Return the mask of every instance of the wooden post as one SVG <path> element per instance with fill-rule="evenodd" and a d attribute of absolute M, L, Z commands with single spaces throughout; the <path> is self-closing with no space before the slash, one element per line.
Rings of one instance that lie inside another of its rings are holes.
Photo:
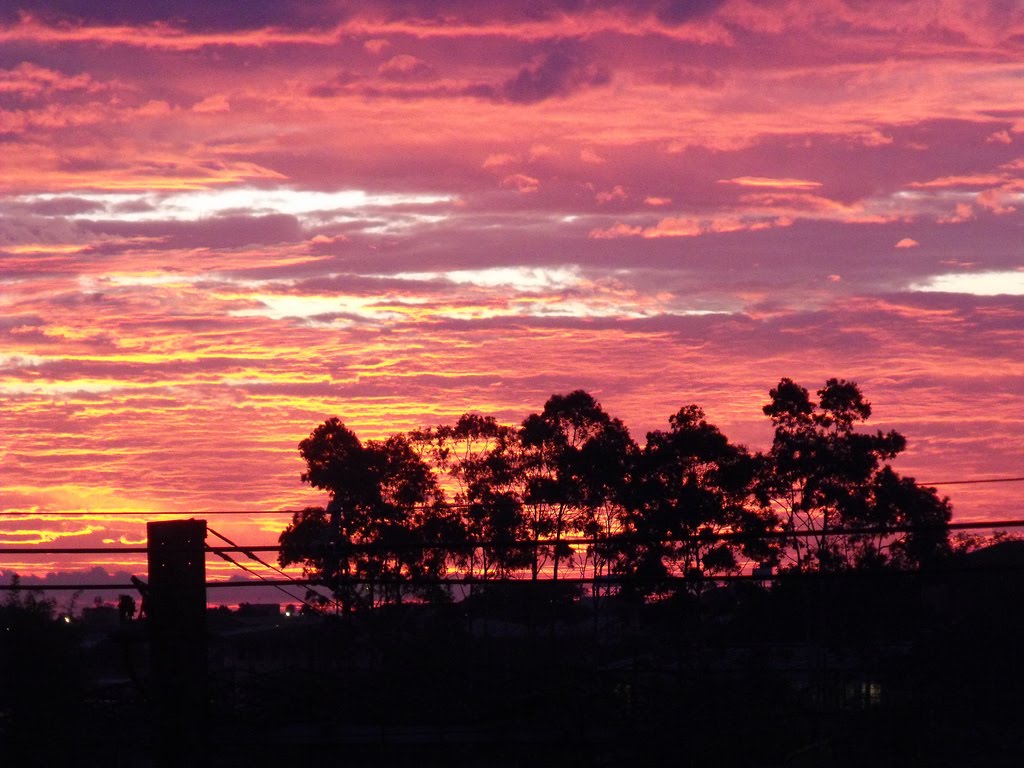
<path fill-rule="evenodd" d="M 151 522 L 147 524 L 149 579 L 148 599 L 145 606 L 151 646 L 152 692 L 155 718 L 156 762 L 157 766 L 208 766 L 208 710 L 205 566 L 206 520 L 189 520 Z"/>

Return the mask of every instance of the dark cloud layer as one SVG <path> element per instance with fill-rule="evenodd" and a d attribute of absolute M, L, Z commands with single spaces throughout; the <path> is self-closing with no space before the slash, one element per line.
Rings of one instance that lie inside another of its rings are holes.
<path fill-rule="evenodd" d="M 226 0 L 207 0 L 198 4 L 192 0 L 102 0 L 15 0 L 0 9 L 0 21 L 13 22 L 26 13 L 57 23 L 83 23 L 93 25 L 132 25 L 162 22 L 199 31 L 223 31 L 277 26 L 303 28 L 336 23 L 346 16 L 337 3 L 314 0 L 247 0 L 243 3 Z"/>
<path fill-rule="evenodd" d="M 497 82 L 479 82 L 462 85 L 435 82 L 440 73 L 428 63 L 408 55 L 395 56 L 379 66 L 376 74 L 382 79 L 391 83 L 386 88 L 375 84 L 372 78 L 345 69 L 329 80 L 312 86 L 309 90 L 310 95 L 319 98 L 332 98 L 350 92 L 377 99 L 399 99 L 403 100 L 446 99 L 468 96 L 494 102 L 529 105 L 554 98 L 566 97 L 580 90 L 608 85 L 613 77 L 610 69 L 565 46 L 535 55 L 531 61 L 519 67 L 515 74 Z"/>
<path fill-rule="evenodd" d="M 563 96 L 579 88 L 606 85 L 610 79 L 610 73 L 602 66 L 591 63 L 583 63 L 567 52 L 555 51 L 542 56 L 535 62 L 520 69 L 516 76 L 506 81 L 493 95 L 498 98 L 515 103 L 529 104 L 557 96 Z"/>
<path fill-rule="evenodd" d="M 401 0 L 397 2 L 372 2 L 365 6 L 382 11 L 391 18 L 410 18 L 440 20 L 458 20 L 466 23 L 505 22 L 547 20 L 568 14 L 580 14 L 596 11 L 617 11 L 637 16 L 651 14 L 667 22 L 677 24 L 705 17 L 715 12 L 726 0 L 553 0 L 546 2 L 535 0 L 444 0 L 440 3 L 433 0 Z"/>
<path fill-rule="evenodd" d="M 160 239 L 167 247 L 178 248 L 202 247 L 207 248 L 231 248 L 256 244 L 275 244 L 301 241 L 304 236 L 302 228 L 296 217 L 284 214 L 274 214 L 262 216 L 227 215 L 191 221 L 137 222 L 98 220 L 82 223 L 85 228 L 97 234 Z"/>

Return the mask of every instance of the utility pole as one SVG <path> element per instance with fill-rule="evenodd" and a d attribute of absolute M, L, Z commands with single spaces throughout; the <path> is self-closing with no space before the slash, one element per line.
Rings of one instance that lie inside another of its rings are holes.
<path fill-rule="evenodd" d="M 156 761 L 157 766 L 208 766 L 208 710 L 205 562 L 206 520 L 186 520 L 153 522 L 147 523 L 149 582 L 146 604 L 147 622 L 151 646 L 152 692 L 155 719 Z"/>

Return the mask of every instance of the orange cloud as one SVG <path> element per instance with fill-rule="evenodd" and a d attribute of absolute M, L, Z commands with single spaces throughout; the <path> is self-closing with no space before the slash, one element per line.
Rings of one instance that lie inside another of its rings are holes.
<path fill-rule="evenodd" d="M 644 228 L 640 226 L 632 226 L 619 222 L 609 228 L 605 229 L 594 229 L 589 232 L 590 239 L 615 239 L 621 237 L 629 237 L 642 236 L 644 232 Z"/>
<path fill-rule="evenodd" d="M 14 255 L 33 254 L 45 255 L 46 254 L 69 254 L 80 253 L 90 248 L 90 246 L 83 244 L 58 244 L 29 243 L 25 244 L 11 245 L 0 247 L 0 251 Z"/>
<path fill-rule="evenodd" d="M 781 189 L 806 190 L 818 188 L 822 186 L 820 182 L 786 178 L 776 178 L 748 176 L 719 180 L 719 184 L 732 184 L 744 187 L 771 188 Z"/>
<path fill-rule="evenodd" d="M 650 239 L 678 237 L 693 237 L 709 234 L 743 231 L 756 231 L 778 226 L 788 226 L 792 222 L 787 219 L 748 219 L 733 214 L 706 218 L 690 217 L 670 217 L 662 219 L 652 226 L 630 226 L 620 222 L 609 228 L 592 230 L 589 236 L 593 239 L 610 239 L 622 237 L 641 237 Z"/>
<path fill-rule="evenodd" d="M 930 180 L 925 182 L 912 182 L 908 186 L 914 189 L 923 189 L 988 186 L 1001 184 L 1008 178 L 1004 175 L 985 173 L 987 174 L 963 175 L 947 176 Z"/>

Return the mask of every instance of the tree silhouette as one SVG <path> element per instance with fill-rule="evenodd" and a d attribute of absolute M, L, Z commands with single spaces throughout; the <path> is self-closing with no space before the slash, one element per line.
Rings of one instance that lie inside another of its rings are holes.
<path fill-rule="evenodd" d="M 772 448 L 765 456 L 759 492 L 780 517 L 782 530 L 806 535 L 792 537 L 788 551 L 793 568 L 832 570 L 858 565 L 914 565 L 939 554 L 948 546 L 945 526 L 952 514 L 947 500 L 939 499 L 933 490 L 917 486 L 912 479 L 901 478 L 887 463 L 905 449 L 906 439 L 897 431 L 866 433 L 854 429 L 871 416 L 871 407 L 856 384 L 832 377 L 818 393 L 818 403 L 812 401 L 807 390 L 785 377 L 769 394 L 771 401 L 763 409 L 776 428 Z M 889 529 L 910 524 L 926 524 L 939 526 L 933 533 L 896 536 Z M 877 529 L 879 533 L 864 535 L 834 535 L 863 528 Z"/>
<path fill-rule="evenodd" d="M 934 489 L 920 486 L 911 478 L 901 477 L 887 465 L 875 475 L 870 492 L 871 525 L 880 528 L 904 527 L 914 529 L 909 532 L 890 535 L 881 532 L 866 551 L 874 553 L 888 548 L 888 562 L 902 568 L 911 568 L 930 565 L 952 553 L 947 526 L 951 518 L 952 510 L 948 499 L 939 497 Z"/>
<path fill-rule="evenodd" d="M 328 586 L 344 609 L 401 601 L 405 595 L 444 600 L 438 578 L 455 572 L 477 581 L 548 575 L 557 582 L 569 566 L 598 583 L 619 576 L 651 584 L 632 593 L 650 594 L 674 576 L 712 577 L 766 563 L 799 570 L 830 570 L 891 566 L 911 569 L 948 554 L 949 502 L 888 466 L 907 444 L 901 433 L 858 430 L 872 411 L 856 383 L 830 378 L 813 401 L 807 390 L 787 378 L 770 391 L 764 410 L 775 428 L 771 450 L 757 455 L 732 442 L 693 404 L 671 416 L 668 429 L 651 431 L 641 451 L 621 421 L 607 414 L 593 396 L 582 390 L 549 397 L 542 411 L 528 416 L 518 429 L 479 414 L 464 414 L 452 425 L 440 425 L 364 443 L 337 418 L 328 419 L 298 445 L 307 467 L 301 479 L 329 493 L 329 504 L 298 511 L 280 538 L 282 564 L 302 563 L 308 577 Z M 576 536 L 586 537 L 587 544 L 571 543 Z"/>
<path fill-rule="evenodd" d="M 649 432 L 644 450 L 638 458 L 631 500 L 636 513 L 632 520 L 637 543 L 627 558 L 633 570 L 650 578 L 669 575 L 702 576 L 739 570 L 738 554 L 761 559 L 771 554 L 759 536 L 772 527 L 774 519 L 754 498 L 757 461 L 744 447 L 732 444 L 717 427 L 707 422 L 703 411 L 696 404 L 682 408 L 670 418 L 670 430 Z M 749 532 L 750 537 L 739 541 L 723 540 L 722 533 Z"/>
<path fill-rule="evenodd" d="M 599 537 L 619 529 L 622 507 L 620 503 L 631 456 L 636 447 L 621 421 L 610 417 L 590 394 L 581 389 L 565 395 L 551 395 L 540 414 L 532 414 L 524 420 L 520 434 L 525 453 L 527 485 L 525 502 L 532 511 L 531 529 L 535 542 L 546 536 L 551 538 L 552 579 L 557 579 L 562 562 L 572 565 L 578 555 L 563 539 L 568 535 L 583 533 L 590 537 Z M 596 572 L 605 567 L 606 561 L 601 547 L 593 547 L 582 556 L 591 558 Z M 539 565 L 535 562 L 533 572 L 536 579 Z"/>
<path fill-rule="evenodd" d="M 292 522 L 280 536 L 282 565 L 303 562 L 307 575 L 330 587 L 345 609 L 380 601 L 401 602 L 404 581 L 443 573 L 445 556 L 430 545 L 449 537 L 451 525 L 450 512 L 441 502 L 435 475 L 403 435 L 395 435 L 383 441 L 368 441 L 365 445 L 336 418 L 330 418 L 298 445 L 308 468 L 301 478 L 315 487 L 327 490 L 332 498 L 326 509 L 308 508 L 295 514 Z M 378 585 L 377 589 L 365 589 L 366 585 Z"/>
<path fill-rule="evenodd" d="M 434 467 L 448 478 L 448 485 L 452 488 L 454 507 L 462 512 L 461 521 L 466 549 L 452 552 L 453 560 L 473 578 L 506 578 L 532 562 L 531 550 L 524 545 L 529 533 L 522 500 L 523 474 L 523 454 L 517 431 L 512 427 L 500 424 L 492 417 L 464 413 L 453 426 L 441 425 L 413 432 L 410 436 L 414 443 L 425 448 Z"/>

